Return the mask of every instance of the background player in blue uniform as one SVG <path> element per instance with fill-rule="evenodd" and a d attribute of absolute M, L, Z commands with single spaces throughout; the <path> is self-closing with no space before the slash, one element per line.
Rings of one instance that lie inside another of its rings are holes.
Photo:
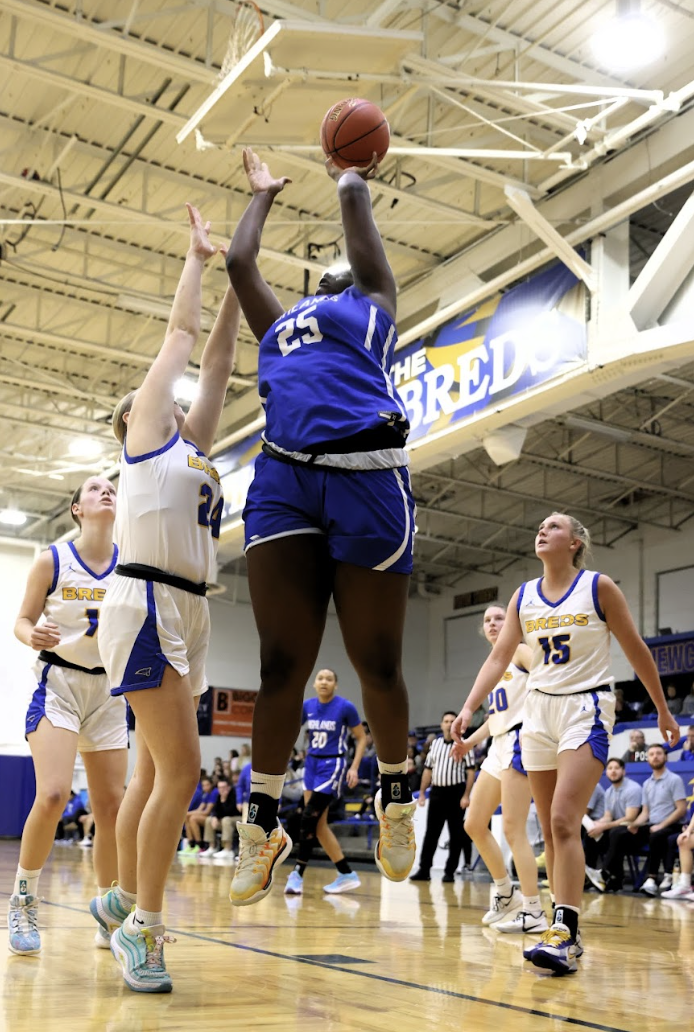
<path fill-rule="evenodd" d="M 252 785 L 248 824 L 239 825 L 241 853 L 229 896 L 236 906 L 255 902 L 270 891 L 274 867 L 289 854 L 289 843 L 276 818 L 287 762 L 299 730 L 304 687 L 317 658 L 325 626 L 329 597 L 333 594 L 346 650 L 361 682 L 365 712 L 377 746 L 383 788 L 375 803 L 382 824 L 375 862 L 394 881 L 406 878 L 414 861 L 413 806 L 407 778 L 408 699 L 401 668 L 402 637 L 412 559 L 414 513 L 405 448 L 407 417 L 389 376 L 395 342 L 396 287 L 372 213 L 368 185 L 377 168 L 338 170 L 329 160 L 325 166 L 337 185 L 350 272 L 322 276 L 316 293 L 286 311 L 258 270 L 257 259 L 263 227 L 275 197 L 290 180 L 274 178 L 255 153 L 246 149 L 243 161 L 254 196 L 238 225 L 226 256 L 229 275 L 249 325 L 259 342 L 259 389 L 267 411 L 264 454 L 258 457 L 244 515 L 249 584 L 261 649 L 261 686 L 254 712 Z"/>
<path fill-rule="evenodd" d="M 127 769 L 127 733 L 123 701 L 110 698 L 108 682 L 98 654 L 98 626 L 101 602 L 112 579 L 118 553 L 113 541 L 116 493 L 113 484 L 101 477 L 90 477 L 74 494 L 70 511 L 81 532 L 73 542 L 60 544 L 41 553 L 30 572 L 24 597 L 15 626 L 15 636 L 40 654 L 35 667 L 38 685 L 27 714 L 26 735 L 32 754 L 36 778 L 36 796 L 22 833 L 19 864 L 9 910 L 10 949 L 17 954 L 38 953 L 41 944 L 37 921 L 38 880 L 50 852 L 57 825 L 71 789 L 76 754 L 79 749 L 85 768 L 97 831 L 94 848 L 94 866 L 100 891 L 105 891 L 117 874 L 115 825 Z M 96 943 L 107 948 L 110 940 L 97 932 Z"/>
<path fill-rule="evenodd" d="M 328 824 L 328 810 L 333 800 L 341 795 L 344 781 L 353 789 L 359 781 L 359 768 L 366 746 L 366 735 L 355 706 L 348 700 L 336 694 L 338 677 L 333 670 L 326 668 L 318 672 L 314 684 L 317 697 L 304 701 L 301 723 L 307 726 L 308 740 L 304 781 L 304 808 L 301 820 L 298 863 L 288 878 L 284 893 L 297 896 L 303 892 L 303 877 L 317 839 L 337 869 L 337 878 L 323 889 L 329 893 L 342 893 L 359 887 L 361 883 L 345 859 L 341 846 Z M 349 730 L 356 742 L 355 752 L 351 765 L 347 769 L 347 740 Z"/>

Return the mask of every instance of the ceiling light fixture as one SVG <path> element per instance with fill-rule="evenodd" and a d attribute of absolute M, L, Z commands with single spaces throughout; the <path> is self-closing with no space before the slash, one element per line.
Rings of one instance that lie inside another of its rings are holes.
<path fill-rule="evenodd" d="M 90 458 L 94 458 L 102 454 L 102 447 L 101 443 L 98 439 L 85 437 L 86 438 L 77 438 L 71 441 L 68 447 L 68 453 L 73 457 Z"/>
<path fill-rule="evenodd" d="M 174 386 L 174 399 L 190 402 L 194 401 L 198 394 L 199 390 L 199 383 L 186 377 L 177 380 Z"/>
<path fill-rule="evenodd" d="M 592 50 L 599 63 L 605 68 L 618 73 L 639 69 L 653 62 L 664 54 L 666 43 L 665 35 L 660 23 L 654 18 L 643 13 L 638 0 L 617 0 L 617 15 L 597 28 L 591 40 Z"/>
<path fill-rule="evenodd" d="M 0 512 L 0 523 L 9 526 L 21 526 L 26 523 L 27 519 L 26 514 L 18 510 L 12 509 L 6 509 Z"/>
<path fill-rule="evenodd" d="M 601 421 L 583 417 L 570 415 L 563 419 L 563 424 L 571 428 L 588 431 L 613 440 L 623 442 L 627 442 L 633 440 L 633 435 L 632 431 L 601 422 Z"/>

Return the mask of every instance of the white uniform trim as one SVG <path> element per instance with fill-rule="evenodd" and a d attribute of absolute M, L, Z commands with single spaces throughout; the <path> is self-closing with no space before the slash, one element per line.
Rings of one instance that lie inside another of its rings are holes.
<path fill-rule="evenodd" d="M 309 534 L 325 536 L 325 532 L 319 528 L 313 528 L 307 527 L 278 533 L 264 537 L 258 537 L 248 543 L 244 551 L 244 555 L 253 547 L 257 545 L 278 539 L 298 535 Z"/>
<path fill-rule="evenodd" d="M 388 558 L 372 569 L 379 571 L 384 571 L 394 564 L 401 557 L 408 545 L 411 535 L 411 525 L 408 500 L 401 475 L 397 469 L 393 469 L 403 501 L 405 518 L 405 530 L 402 542 L 397 550 Z"/>

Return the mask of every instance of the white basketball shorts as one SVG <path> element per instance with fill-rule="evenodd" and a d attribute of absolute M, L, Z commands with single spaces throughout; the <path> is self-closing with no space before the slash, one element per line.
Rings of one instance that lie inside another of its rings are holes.
<path fill-rule="evenodd" d="M 552 770 L 557 768 L 557 758 L 559 753 L 566 750 L 575 750 L 588 743 L 595 757 L 605 766 L 608 756 L 608 749 L 615 718 L 615 698 L 612 690 L 595 690 L 566 695 L 551 695 L 532 689 L 526 696 L 523 719 L 522 738 L 522 761 L 525 769 L 531 771 Z"/>
<path fill-rule="evenodd" d="M 27 712 L 25 730 L 27 736 L 37 728 L 41 719 L 45 716 L 52 726 L 75 732 L 78 736 L 77 748 L 80 753 L 126 748 L 128 740 L 125 700 L 111 697 L 107 675 L 92 674 L 38 661 L 34 667 L 37 685 Z"/>

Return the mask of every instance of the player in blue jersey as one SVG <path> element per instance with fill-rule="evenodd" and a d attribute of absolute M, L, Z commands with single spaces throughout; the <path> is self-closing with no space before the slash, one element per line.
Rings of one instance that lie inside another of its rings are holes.
<path fill-rule="evenodd" d="M 535 965 L 562 974 L 577 970 L 576 961 L 583 951 L 577 929 L 585 872 L 580 826 L 591 796 L 605 767 L 615 708 L 610 655 L 610 632 L 614 633 L 629 662 L 654 702 L 661 734 L 675 745 L 680 735 L 678 724 L 668 710 L 654 660 L 635 626 L 622 592 L 607 575 L 584 570 L 584 558 L 590 542 L 588 532 L 576 518 L 555 512 L 540 524 L 535 543 L 536 554 L 543 564 L 543 577 L 525 583 L 514 593 L 501 631 L 452 729 L 458 741 L 483 698 L 497 687 L 522 640 L 531 648 L 528 690 L 523 716 L 522 757 L 543 830 L 548 876 L 555 908 L 552 926 L 543 934 L 539 944 L 523 952 Z"/>
<path fill-rule="evenodd" d="M 138 390 L 122 399 L 113 414 L 113 431 L 123 447 L 116 528 L 120 557 L 111 599 L 102 612 L 102 653 L 114 694 L 125 694 L 136 718 L 136 764 L 118 818 L 119 885 L 91 902 L 90 911 L 102 928 L 114 929 L 110 944 L 131 990 L 142 992 L 171 992 L 172 984 L 164 962 L 165 929 L 162 910 L 165 884 L 200 771 L 200 747 L 196 715 L 198 697 L 206 691 L 205 661 L 209 640 L 209 615 L 205 589 L 214 567 L 223 501 L 218 474 L 208 459 L 224 404 L 228 379 L 232 369 L 239 314 L 237 301 L 230 287 L 201 357 L 198 393 L 186 415 L 175 402 L 175 386 L 187 368 L 200 328 L 203 267 L 217 251 L 197 210 L 187 204 L 191 238 L 163 344 Z"/>
<path fill-rule="evenodd" d="M 79 750 L 84 764 L 96 827 L 93 856 L 99 890 L 105 892 L 117 874 L 115 825 L 127 769 L 127 733 L 124 701 L 112 698 L 99 650 L 98 626 L 102 603 L 112 584 L 118 551 L 113 542 L 116 492 L 109 480 L 96 476 L 85 481 L 72 497 L 71 516 L 81 529 L 77 538 L 42 551 L 31 570 L 15 627 L 15 637 L 39 653 L 34 669 L 37 685 L 26 717 L 26 734 L 33 758 L 36 780 L 36 796 L 23 830 L 18 867 L 8 915 L 11 952 L 18 954 L 36 954 L 41 948 L 37 919 L 39 877 L 52 846 L 57 825 L 70 793 L 76 754 Z M 109 938 L 97 932 L 96 945 L 109 947 Z"/>
<path fill-rule="evenodd" d="M 252 787 L 248 822 L 239 826 L 241 855 L 229 895 L 235 906 L 253 903 L 271 890 L 273 869 L 288 853 L 287 837 L 277 822 L 277 809 L 289 756 L 299 730 L 304 687 L 317 658 L 325 626 L 328 602 L 332 593 L 346 649 L 361 682 L 365 712 L 377 746 L 382 788 L 374 803 L 382 826 L 375 859 L 382 873 L 394 880 L 406 879 L 414 858 L 413 811 L 407 776 L 408 701 L 401 666 L 402 637 L 412 559 L 414 509 L 404 448 L 409 425 L 389 374 L 395 344 L 396 287 L 373 216 L 367 180 L 376 174 L 375 158 L 369 168 L 341 170 L 328 161 L 326 170 L 336 182 L 350 270 L 338 274 L 324 273 L 315 293 L 286 311 L 258 270 L 257 260 L 262 230 L 275 198 L 290 180 L 275 179 L 253 151 L 245 150 L 244 164 L 253 196 L 235 231 L 227 256 L 229 274 L 250 328 L 259 342 L 259 391 L 267 413 L 263 452 L 258 458 L 244 513 L 249 586 L 260 639 L 261 685 L 254 712 Z"/>
<path fill-rule="evenodd" d="M 304 779 L 304 808 L 301 819 L 298 861 L 286 884 L 285 893 L 289 895 L 300 895 L 303 891 L 303 877 L 317 839 L 337 869 L 337 878 L 323 888 L 329 894 L 343 893 L 358 888 L 361 884 L 357 874 L 349 867 L 338 840 L 328 825 L 328 810 L 333 800 L 341 795 L 344 781 L 353 789 L 359 782 L 359 768 L 366 746 L 366 735 L 354 704 L 336 694 L 338 678 L 334 670 L 325 668 L 318 671 L 314 684 L 317 697 L 304 702 L 301 723 L 307 727 L 308 743 Z M 347 732 L 352 734 L 356 744 L 355 752 L 351 765 L 347 767 Z"/>

